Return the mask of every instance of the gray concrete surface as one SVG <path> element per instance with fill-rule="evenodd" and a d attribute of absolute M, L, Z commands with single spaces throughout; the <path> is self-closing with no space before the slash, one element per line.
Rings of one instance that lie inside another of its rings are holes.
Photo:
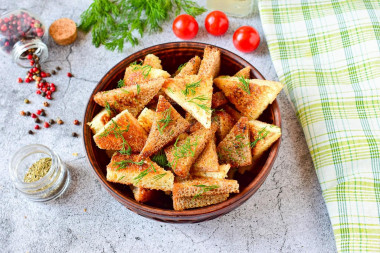
<path fill-rule="evenodd" d="M 171 32 L 171 22 L 166 22 L 162 33 L 146 36 L 139 46 L 127 49 L 122 53 L 113 53 L 101 48 L 95 49 L 91 43 L 91 36 L 79 33 L 78 40 L 71 46 L 58 46 L 49 40 L 50 57 L 43 67 L 48 70 L 60 65 L 63 70 L 53 79 L 59 89 L 47 112 L 50 118 L 60 117 L 67 123 L 60 127 L 56 125 L 33 136 L 26 134 L 34 125 L 34 121 L 19 116 L 20 109 L 33 111 L 39 108 L 44 100 L 35 94 L 34 85 L 16 83 L 17 77 L 24 76 L 26 70 L 18 67 L 5 57 L 0 57 L 0 141 L 1 145 L 0 152 L 0 238 L 1 252 L 332 252 L 336 251 L 332 230 L 314 169 L 301 128 L 283 91 L 279 97 L 283 121 L 283 140 L 277 160 L 266 182 L 252 198 L 240 207 L 223 217 L 199 224 L 183 225 L 164 224 L 141 217 L 129 211 L 110 196 L 94 176 L 84 154 L 81 137 L 76 139 L 71 137 L 71 132 L 81 130 L 72 124 L 73 119 L 82 119 L 86 102 L 98 80 L 116 63 L 133 52 L 155 44 L 178 40 Z M 62 198 L 47 204 L 30 203 L 13 189 L 8 174 L 8 165 L 10 157 L 18 148 L 31 143 L 45 144 L 58 152 L 71 171 L 72 183 Z M 233 31 L 241 25 L 251 25 L 257 28 L 263 37 L 263 33 L 258 13 L 247 19 L 230 19 L 230 28 L 227 34 L 221 38 L 208 35 L 203 27 L 205 15 L 198 18 L 201 28 L 195 40 L 212 44 L 231 50 L 251 62 L 268 79 L 277 79 L 264 37 L 257 51 L 250 54 L 243 54 L 234 49 L 232 42 Z M 68 17 L 78 22 L 80 13 L 88 7 L 90 1 L 48 1 L 26 0 L 14 1 L 4 0 L 0 6 L 0 12 L 21 7 L 37 12 L 49 26 L 57 18 Z M 72 80 L 65 76 L 69 70 L 76 76 Z M 33 101 L 28 106 L 23 103 L 24 97 Z M 80 156 L 73 156 L 76 151 Z"/>

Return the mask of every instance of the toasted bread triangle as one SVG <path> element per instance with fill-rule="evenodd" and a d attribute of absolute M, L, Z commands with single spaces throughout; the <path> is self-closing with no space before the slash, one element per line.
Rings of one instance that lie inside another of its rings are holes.
<path fill-rule="evenodd" d="M 170 74 L 167 72 L 161 69 L 155 68 L 153 66 L 147 65 L 135 65 L 131 64 L 128 68 L 127 66 L 124 77 L 124 82 L 125 86 L 132 86 L 134 85 L 143 83 L 148 81 L 151 80 L 159 78 L 169 78 Z"/>
<path fill-rule="evenodd" d="M 214 172 L 219 170 L 218 156 L 217 156 L 215 140 L 215 135 L 212 136 L 212 137 L 206 145 L 206 146 L 195 162 L 192 167 L 191 172 L 210 172 L 214 171 Z"/>
<path fill-rule="evenodd" d="M 188 75 L 196 75 L 198 72 L 201 61 L 201 59 L 197 56 L 196 56 L 192 58 L 179 69 L 174 76 L 179 78 Z"/>
<path fill-rule="evenodd" d="M 274 142 L 278 140 L 281 136 L 281 128 L 275 125 L 270 124 L 255 120 L 253 120 L 248 122 L 250 133 L 250 137 L 252 152 L 252 164 L 253 165 L 239 168 L 239 173 L 243 174 L 244 172 L 253 168 L 257 163 L 259 159 L 263 154 L 266 151 L 271 147 Z"/>
<path fill-rule="evenodd" d="M 141 162 L 137 154 L 123 155 L 119 153 L 115 153 L 112 158 L 110 162 L 107 166 L 107 181 L 124 184 L 131 185 L 138 187 L 142 187 L 147 189 L 156 190 L 171 191 L 173 186 L 174 176 L 171 171 L 167 171 L 148 158 L 144 160 L 142 164 L 138 164 Z"/>
<path fill-rule="evenodd" d="M 148 65 L 155 69 L 159 69 L 162 70 L 161 60 L 156 56 L 153 54 L 149 54 L 145 56 L 143 63 L 143 65 Z"/>
<path fill-rule="evenodd" d="M 237 72 L 234 76 L 235 77 L 242 77 L 246 79 L 249 79 L 250 77 L 250 71 L 251 71 L 250 67 L 246 66 L 248 67 L 246 67 Z"/>
<path fill-rule="evenodd" d="M 221 62 L 221 59 L 220 54 L 221 56 L 220 50 L 214 47 L 208 46 L 206 48 L 205 46 L 203 58 L 200 65 L 198 75 L 203 76 L 211 76 L 214 78 L 219 74 Z"/>
<path fill-rule="evenodd" d="M 211 139 L 216 130 L 217 126 L 216 124 L 212 124 L 212 127 L 209 129 L 202 128 L 192 133 L 184 139 L 177 138 L 176 142 L 172 145 L 164 149 L 168 161 L 175 174 L 182 178 L 186 178 L 189 174 L 190 169 L 193 164 L 204 149 L 209 140 Z"/>
<path fill-rule="evenodd" d="M 208 206 L 222 202 L 228 199 L 229 195 L 230 194 L 220 194 L 216 195 L 212 195 L 200 196 L 196 198 L 192 197 L 174 197 L 173 195 L 173 209 L 177 211 L 181 211 L 187 209 L 197 208 L 201 207 Z"/>
<path fill-rule="evenodd" d="M 229 163 L 233 167 L 237 167 L 241 166 L 250 165 L 252 162 L 250 143 L 249 133 L 248 118 L 242 117 L 234 126 L 228 134 L 219 144 L 217 148 L 220 163 Z"/>
<path fill-rule="evenodd" d="M 216 134 L 219 141 L 222 141 L 230 131 L 237 121 L 233 118 L 230 114 L 223 110 L 224 111 L 216 111 L 215 114 L 216 121 L 218 125 L 218 128 Z"/>
<path fill-rule="evenodd" d="M 96 144 L 100 149 L 113 150 L 120 150 L 124 148 L 126 149 L 130 146 L 132 152 L 140 152 L 144 146 L 147 138 L 147 134 L 145 130 L 140 126 L 136 118 L 133 117 L 128 111 L 129 110 L 125 110 L 110 120 L 104 127 L 104 128 L 93 137 Z"/>
<path fill-rule="evenodd" d="M 154 120 L 151 127 L 148 138 L 143 149 L 140 154 L 141 159 L 144 159 L 154 154 L 165 146 L 165 145 L 174 140 L 190 126 L 189 122 L 183 118 L 163 96 L 160 96 L 158 102 Z"/>
<path fill-rule="evenodd" d="M 180 78 L 170 78 L 166 80 L 162 88 L 167 95 L 181 106 L 185 110 L 188 112 L 196 119 L 206 128 L 210 128 L 211 124 L 211 107 L 213 87 L 212 84 L 213 84 L 211 76 L 203 76 L 203 77 L 196 75 L 190 75 Z M 195 88 L 188 88 L 192 86 Z"/>
<path fill-rule="evenodd" d="M 99 92 L 94 96 L 94 101 L 105 108 L 108 104 L 110 108 L 111 108 L 119 112 L 124 111 L 126 108 L 135 118 L 138 114 L 160 90 L 164 82 L 164 78 L 158 78 L 141 84 L 132 86 L 128 86 L 107 91 Z"/>
<path fill-rule="evenodd" d="M 244 89 L 244 84 L 241 78 L 235 77 L 227 77 L 219 77 L 214 80 L 215 85 L 220 88 L 229 100 L 243 115 L 247 117 L 251 120 L 257 119 L 261 114 L 267 107 L 267 106 L 273 102 L 283 87 L 284 86 L 280 82 L 276 82 L 264 80 L 252 79 L 244 79 L 249 85 L 249 91 L 248 88 Z"/>

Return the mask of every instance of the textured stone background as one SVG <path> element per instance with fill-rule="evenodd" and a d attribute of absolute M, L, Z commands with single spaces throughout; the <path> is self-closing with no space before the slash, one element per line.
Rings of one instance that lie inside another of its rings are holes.
<path fill-rule="evenodd" d="M 178 40 L 171 32 L 171 22 L 166 22 L 162 33 L 146 36 L 138 47 L 129 48 L 122 53 L 113 53 L 101 48 L 95 49 L 91 43 L 91 36 L 79 33 L 78 39 L 72 46 L 62 47 L 48 41 L 50 55 L 48 61 L 42 65 L 47 71 L 60 65 L 63 70 L 53 79 L 59 89 L 47 112 L 50 119 L 60 116 L 67 124 L 61 126 L 55 125 L 47 130 L 41 130 L 32 137 L 26 133 L 35 126 L 33 120 L 19 116 L 20 109 L 34 111 L 42 106 L 43 98 L 34 94 L 34 85 L 16 83 L 17 77 L 24 77 L 26 70 L 18 67 L 8 58 L 0 56 L 0 86 L 2 91 L 0 97 L 0 174 L 0 243 L 2 252 L 174 252 L 332 252 L 336 251 L 331 227 L 313 166 L 302 131 L 289 102 L 283 92 L 278 96 L 283 120 L 283 140 L 278 157 L 266 182 L 252 198 L 240 207 L 223 217 L 199 224 L 185 225 L 164 224 L 141 217 L 127 210 L 109 195 L 94 176 L 85 158 L 81 138 L 70 137 L 72 131 L 80 132 L 80 128 L 71 124 L 74 119 L 82 119 L 85 106 L 91 92 L 101 77 L 120 60 L 138 50 L 156 44 Z M 9 158 L 19 147 L 33 143 L 45 144 L 58 152 L 71 171 L 72 181 L 68 191 L 59 199 L 47 205 L 29 202 L 15 191 L 11 185 L 8 173 Z M 212 44 L 231 50 L 251 62 L 268 79 L 277 79 L 263 34 L 258 12 L 246 19 L 230 19 L 230 28 L 227 34 L 220 38 L 208 35 L 203 27 L 205 15 L 199 17 L 200 31 L 195 40 Z M 26 8 L 40 15 L 48 26 L 57 18 L 68 17 L 78 22 L 80 13 L 85 10 L 91 1 L 50 1 L 24 0 L 16 1 L 4 0 L 0 7 L 0 12 L 18 8 Z M 262 37 L 262 42 L 257 51 L 250 54 L 243 54 L 234 49 L 231 38 L 234 30 L 241 25 L 251 25 L 257 28 Z M 72 80 L 65 76 L 69 70 L 76 76 Z M 24 97 L 33 101 L 28 106 L 23 103 Z M 73 152 L 79 152 L 79 157 L 72 156 Z"/>

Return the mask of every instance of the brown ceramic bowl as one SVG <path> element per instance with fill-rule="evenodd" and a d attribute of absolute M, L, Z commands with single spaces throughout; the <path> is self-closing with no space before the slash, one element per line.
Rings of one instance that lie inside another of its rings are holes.
<path fill-rule="evenodd" d="M 229 199 L 221 203 L 206 207 L 181 211 L 173 211 L 170 197 L 159 193 L 154 202 L 143 204 L 136 202 L 129 187 L 121 184 L 111 183 L 106 180 L 106 167 L 110 160 L 104 150 L 100 150 L 95 144 L 93 140 L 90 128 L 85 124 L 83 124 L 83 137 L 88 160 L 97 176 L 104 187 L 110 192 L 113 197 L 130 210 L 140 215 L 163 222 L 184 223 L 191 223 L 200 222 L 212 219 L 227 213 L 238 207 L 252 196 L 256 192 L 266 179 L 275 160 L 280 144 L 279 139 L 262 158 L 259 166 L 254 171 L 241 175 L 237 173 L 237 179 L 240 185 L 240 193 L 231 195 Z M 142 60 L 146 54 L 154 54 L 162 60 L 163 69 L 173 74 L 178 67 L 196 55 L 202 57 L 204 48 L 208 44 L 192 42 L 174 42 L 154 46 L 144 49 L 131 55 L 120 62 L 111 69 L 100 81 L 92 93 L 86 109 L 83 123 L 89 122 L 102 108 L 93 101 L 93 95 L 100 91 L 112 89 L 116 87 L 117 81 L 123 78 L 125 69 L 131 62 Z M 246 66 L 251 66 L 251 78 L 264 79 L 257 69 L 244 59 L 225 49 L 219 48 L 221 52 L 221 69 L 220 73 L 226 75 L 233 75 L 242 68 Z M 279 107 L 276 100 L 268 107 L 260 118 L 260 120 L 280 126 L 281 126 L 281 120 Z"/>

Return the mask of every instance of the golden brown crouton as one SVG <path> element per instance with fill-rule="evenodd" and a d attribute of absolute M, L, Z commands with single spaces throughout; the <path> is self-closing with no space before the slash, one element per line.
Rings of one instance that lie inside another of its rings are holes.
<path fill-rule="evenodd" d="M 163 77 L 158 79 L 152 80 L 142 84 L 120 88 L 115 89 L 107 91 L 98 92 L 94 97 L 94 101 L 100 105 L 104 107 L 109 107 L 119 112 L 120 112 L 126 109 L 135 117 L 138 115 L 145 106 L 158 92 L 161 88 L 164 82 Z"/>
<path fill-rule="evenodd" d="M 257 163 L 262 154 L 271 147 L 274 142 L 278 140 L 281 136 L 281 129 L 275 125 L 273 125 L 255 120 L 253 120 L 248 122 L 250 132 L 250 136 L 252 151 L 252 166 L 245 167 L 239 168 L 239 171 L 242 175 L 246 171 L 252 169 Z"/>
<path fill-rule="evenodd" d="M 96 144 L 100 149 L 113 150 L 120 150 L 124 147 L 126 150 L 129 146 L 133 152 L 140 152 L 145 144 L 147 138 L 147 134 L 144 129 L 140 126 L 138 122 L 128 111 L 129 110 L 125 110 L 119 114 L 106 124 L 104 128 L 93 137 Z"/>
<path fill-rule="evenodd" d="M 179 78 L 183 77 L 187 75 L 196 75 L 198 72 L 201 61 L 201 59 L 197 56 L 195 56 L 186 63 L 184 65 L 180 66 L 174 76 Z"/>
<path fill-rule="evenodd" d="M 197 172 L 218 171 L 219 169 L 218 156 L 217 156 L 215 140 L 215 136 L 212 136 L 212 137 L 206 145 L 206 146 L 193 165 L 190 173 Z"/>
<path fill-rule="evenodd" d="M 147 140 L 143 149 L 140 154 L 141 159 L 144 159 L 154 154 L 165 146 L 165 145 L 174 140 L 189 127 L 190 124 L 179 114 L 163 96 L 160 96 L 156 111 L 154 120 Z"/>
<path fill-rule="evenodd" d="M 143 66 L 148 65 L 155 69 L 162 69 L 161 61 L 158 57 L 153 54 L 150 54 L 146 55 L 143 62 Z"/>
<path fill-rule="evenodd" d="M 149 133 L 154 120 L 155 115 L 155 111 L 152 110 L 147 108 L 144 108 L 142 112 L 140 114 L 137 120 L 138 120 L 138 122 L 144 129 L 147 133 Z"/>
<path fill-rule="evenodd" d="M 124 82 L 125 86 L 131 86 L 142 83 L 159 78 L 163 78 L 165 79 L 170 77 L 169 73 L 161 69 L 157 69 L 148 65 L 131 64 L 130 66 L 126 68 L 124 79 Z"/>
<path fill-rule="evenodd" d="M 221 165 L 218 165 L 218 170 L 216 171 L 195 171 L 191 170 L 191 175 L 197 177 L 208 177 L 213 178 L 222 179 L 226 178 L 231 167 L 230 164 L 225 164 Z"/>
<path fill-rule="evenodd" d="M 250 143 L 249 134 L 248 118 L 242 117 L 235 125 L 228 134 L 219 144 L 217 148 L 220 163 L 227 163 L 231 164 L 231 167 L 237 167 L 241 166 L 250 165 L 252 162 Z"/>
<path fill-rule="evenodd" d="M 135 200 L 140 203 L 144 203 L 149 201 L 153 198 L 155 194 L 154 195 L 154 190 L 152 190 L 140 187 L 136 187 L 132 185 L 130 185 L 130 187 L 133 193 Z"/>
<path fill-rule="evenodd" d="M 250 73 L 251 71 L 250 67 L 246 66 L 248 67 L 246 67 L 237 72 L 234 76 L 237 77 L 242 77 L 246 79 L 249 79 L 250 77 Z"/>
<path fill-rule="evenodd" d="M 115 116 L 115 113 L 111 110 L 102 109 L 92 120 L 92 121 L 87 123 L 87 124 L 90 128 L 92 130 L 93 134 L 95 134 L 102 130 L 106 124 L 107 123 L 111 120 L 111 118 Z"/>
<path fill-rule="evenodd" d="M 196 119 L 206 128 L 210 128 L 211 124 L 211 104 L 213 87 L 212 86 L 212 77 L 204 77 L 196 75 L 188 75 L 181 78 L 170 78 L 166 80 L 162 88 L 167 95 L 179 104 L 182 108 L 188 112 Z"/>
<path fill-rule="evenodd" d="M 211 195 L 201 196 L 196 198 L 192 197 L 174 197 L 173 195 L 173 206 L 174 210 L 179 211 L 181 211 L 187 209 L 197 208 L 211 205 L 219 203 L 224 201 L 228 199 L 229 195 L 230 194 L 220 194 L 218 195 Z"/>
<path fill-rule="evenodd" d="M 123 155 L 119 153 L 115 153 L 107 167 L 107 181 L 124 184 L 131 185 L 138 187 L 142 187 L 148 189 L 160 190 L 167 191 L 171 191 L 173 187 L 174 175 L 169 171 L 167 171 L 149 159 L 145 159 L 145 161 L 141 161 L 137 155 Z"/>
<path fill-rule="evenodd" d="M 179 176 L 184 178 L 188 176 L 191 167 L 206 146 L 207 142 L 211 139 L 217 128 L 216 124 L 212 124 L 212 127 L 209 129 L 202 128 L 190 134 L 186 139 L 182 140 L 177 139 L 175 143 L 169 147 L 165 148 L 165 152 L 168 161 L 175 174 Z"/>
<path fill-rule="evenodd" d="M 257 119 L 266 108 L 270 104 L 274 101 L 276 97 L 283 87 L 282 83 L 264 80 L 252 79 L 246 79 L 239 77 L 228 77 L 226 78 L 218 78 L 214 79 L 214 82 L 217 87 L 221 89 L 230 102 L 245 116 L 252 120 Z"/>
<path fill-rule="evenodd" d="M 212 108 L 217 108 L 224 105 L 228 104 L 228 100 L 227 99 L 224 95 L 223 92 L 219 91 L 217 92 L 215 92 L 212 97 Z"/>
<path fill-rule="evenodd" d="M 225 111 L 216 111 L 215 114 L 215 118 L 218 125 L 218 128 L 216 134 L 219 141 L 222 141 L 225 137 L 230 131 L 237 121 L 232 117 Z"/>
<path fill-rule="evenodd" d="M 219 74 L 221 61 L 220 52 L 220 50 L 214 47 L 208 46 L 204 49 L 204 53 L 203 58 L 200 65 L 198 75 L 203 76 L 210 76 L 214 78 Z"/>

